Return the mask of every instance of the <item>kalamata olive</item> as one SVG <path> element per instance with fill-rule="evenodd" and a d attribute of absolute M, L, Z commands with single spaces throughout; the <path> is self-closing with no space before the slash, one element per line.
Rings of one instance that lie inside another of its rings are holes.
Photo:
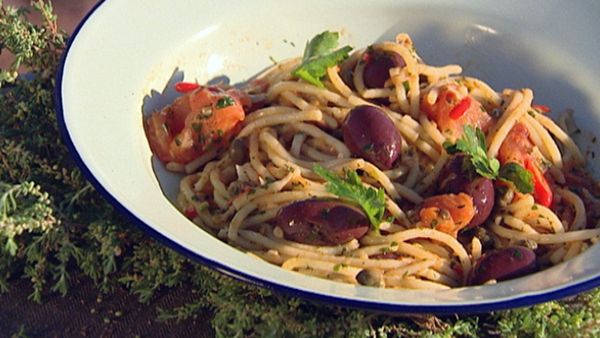
<path fill-rule="evenodd" d="M 378 287 L 380 286 L 383 278 L 383 274 L 382 271 L 374 269 L 363 269 L 357 274 L 356 279 L 361 285 Z"/>
<path fill-rule="evenodd" d="M 275 219 L 276 224 L 283 230 L 284 238 L 301 243 L 333 245 L 347 242 L 353 239 L 358 239 L 365 235 L 369 229 L 370 223 L 367 217 L 360 209 L 345 203 L 339 201 L 329 200 L 310 199 L 301 201 L 294 202 L 283 207 Z"/>
<path fill-rule="evenodd" d="M 405 63 L 403 59 L 399 54 L 392 52 L 374 51 L 376 52 L 369 53 L 367 59 L 364 69 L 363 78 L 366 88 L 383 88 L 386 81 L 390 78 L 389 71 L 391 68 L 400 67 L 404 67 Z"/>
<path fill-rule="evenodd" d="M 454 193 L 463 192 L 463 188 L 469 183 L 469 175 L 465 168 L 465 161 L 469 159 L 466 155 L 460 154 L 456 154 L 450 158 L 440 172 L 439 177 L 439 186 L 438 188 L 441 193 Z"/>
<path fill-rule="evenodd" d="M 489 252 L 483 255 L 477 262 L 471 272 L 469 278 L 469 284 L 474 285 L 482 284 L 492 279 L 499 281 L 515 278 L 525 275 L 532 272 L 536 269 L 536 255 L 531 249 L 520 246 L 513 246 Z"/>
<path fill-rule="evenodd" d="M 232 143 L 231 144 L 229 152 L 230 152 L 230 156 L 232 160 L 235 164 L 240 165 L 245 163 L 248 162 L 248 149 L 244 142 L 240 139 L 234 139 Z"/>
<path fill-rule="evenodd" d="M 492 182 L 490 179 L 479 177 L 470 182 L 465 188 L 464 192 L 468 194 L 473 198 L 473 202 L 476 212 L 473 218 L 467 226 L 468 227 L 475 227 L 484 223 L 491 213 L 494 205 L 495 197 L 494 187 Z"/>
<path fill-rule="evenodd" d="M 491 213 L 494 205 L 495 197 L 493 182 L 489 179 L 483 177 L 469 178 L 475 174 L 470 174 L 464 171 L 464 161 L 469 159 L 464 155 L 456 155 L 449 161 L 440 173 L 440 177 L 442 181 L 440 185 L 440 190 L 444 192 L 454 193 L 456 194 L 462 192 L 466 193 L 472 197 L 474 206 L 476 211 L 475 215 L 466 228 L 479 226 L 484 223 Z"/>
<path fill-rule="evenodd" d="M 373 163 L 378 167 L 385 170 L 392 168 L 394 163 L 400 155 L 402 143 L 402 137 L 391 119 L 380 109 L 374 106 L 362 105 L 354 108 L 350 111 L 342 127 L 343 138 L 345 143 L 354 155 L 364 158 Z"/>
<path fill-rule="evenodd" d="M 342 80 L 347 86 L 353 90 L 355 90 L 354 79 L 353 81 L 354 74 L 354 70 L 356 66 L 358 60 L 348 59 L 340 65 L 340 68 L 339 75 Z"/>

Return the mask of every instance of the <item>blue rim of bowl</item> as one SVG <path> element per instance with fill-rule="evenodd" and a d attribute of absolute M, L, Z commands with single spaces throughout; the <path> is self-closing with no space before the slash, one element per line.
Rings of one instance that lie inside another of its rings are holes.
<path fill-rule="evenodd" d="M 143 231 L 168 247 L 206 266 L 239 280 L 289 295 L 331 305 L 335 305 L 381 312 L 407 313 L 462 314 L 483 313 L 487 312 L 534 305 L 571 296 L 600 286 L 600 276 L 554 290 L 533 295 L 516 296 L 512 299 L 472 304 L 425 305 L 413 304 L 399 304 L 381 303 L 377 301 L 367 301 L 326 295 L 271 282 L 256 276 L 245 273 L 222 263 L 203 256 L 184 247 L 160 233 L 150 225 L 144 222 L 122 204 L 99 182 L 78 153 L 65 123 L 62 98 L 62 83 L 66 60 L 72 45 L 82 28 L 99 7 L 105 4 L 108 0 L 101 0 L 89 11 L 78 25 L 69 39 L 57 70 L 55 86 L 55 106 L 59 129 L 65 143 L 71 155 L 80 169 L 95 188 L 106 200 L 122 214 L 126 216 Z"/>

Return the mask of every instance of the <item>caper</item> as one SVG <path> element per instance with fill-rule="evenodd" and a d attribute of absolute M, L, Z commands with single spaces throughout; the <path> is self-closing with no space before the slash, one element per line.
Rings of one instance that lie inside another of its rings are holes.
<path fill-rule="evenodd" d="M 356 279 L 361 285 L 378 287 L 382 285 L 383 279 L 383 275 L 381 271 L 376 269 L 363 269 L 357 274 Z"/>

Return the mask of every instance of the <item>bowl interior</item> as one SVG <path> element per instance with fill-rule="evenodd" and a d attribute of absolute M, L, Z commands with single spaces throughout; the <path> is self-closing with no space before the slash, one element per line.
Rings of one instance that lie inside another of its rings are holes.
<path fill-rule="evenodd" d="M 347 285 L 292 273 L 246 255 L 204 232 L 181 215 L 171 203 L 178 189 L 179 176 L 168 172 L 151 154 L 142 126 L 143 116 L 163 107 L 175 97 L 171 84 L 183 80 L 204 83 L 213 79 L 244 82 L 274 61 L 301 55 L 306 41 L 323 30 L 341 31 L 342 41 L 359 49 L 377 41 L 393 39 L 398 32 L 409 32 L 424 62 L 436 65 L 455 63 L 462 65 L 464 74 L 482 79 L 496 89 L 529 87 L 533 89 L 536 103 L 549 105 L 556 111 L 573 109 L 583 133 L 578 141 L 588 153 L 599 150 L 589 135 L 600 128 L 600 88 L 600 42 L 591 34 L 600 28 L 592 14 L 600 12 L 597 4 L 568 7 L 555 0 L 555 6 L 509 1 L 489 6 L 483 2 L 427 1 L 399 1 L 289 2 L 264 1 L 259 4 L 241 1 L 228 2 L 226 11 L 218 2 L 157 0 L 150 3 L 140 1 L 104 1 L 89 15 L 71 41 L 59 79 L 59 117 L 73 153 L 90 179 L 119 209 L 131 216 L 144 228 L 174 248 L 218 269 L 249 281 L 307 296 L 352 305 L 396 311 L 423 311 L 446 312 L 489 310 L 538 302 L 573 293 L 599 284 L 600 263 L 593 259 L 600 249 L 596 246 L 572 260 L 542 272 L 496 285 L 431 292 L 387 290 Z M 518 13 L 537 12 L 535 17 L 526 19 Z M 548 25 L 547 22 L 569 22 L 569 25 Z M 599 169 L 597 161 L 590 161 L 595 173 Z"/>

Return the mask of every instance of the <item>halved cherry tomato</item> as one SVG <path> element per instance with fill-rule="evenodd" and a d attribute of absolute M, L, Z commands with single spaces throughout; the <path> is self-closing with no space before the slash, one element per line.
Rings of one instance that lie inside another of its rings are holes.
<path fill-rule="evenodd" d="M 185 164 L 203 154 L 212 147 L 226 146 L 239 130 L 241 121 L 245 118 L 245 113 L 242 105 L 251 103 L 244 93 L 234 89 L 224 90 L 213 87 L 200 87 L 195 90 L 176 99 L 171 105 L 156 113 L 146 120 L 145 127 L 151 149 L 162 162 L 175 162 Z"/>
<path fill-rule="evenodd" d="M 419 212 L 420 219 L 423 226 L 430 227 L 449 234 L 456 237 L 459 230 L 467 226 L 475 214 L 475 210 L 472 197 L 464 193 L 450 194 L 436 195 L 425 199 Z"/>

